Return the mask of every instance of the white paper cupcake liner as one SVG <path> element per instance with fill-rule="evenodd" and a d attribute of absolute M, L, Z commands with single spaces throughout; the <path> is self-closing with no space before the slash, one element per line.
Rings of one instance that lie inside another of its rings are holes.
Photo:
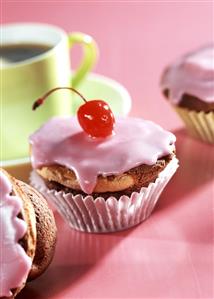
<path fill-rule="evenodd" d="M 159 175 L 154 183 L 150 183 L 148 187 L 143 187 L 140 192 L 133 192 L 130 197 L 124 195 L 119 198 L 119 200 L 114 197 L 110 197 L 106 200 L 101 197 L 94 199 L 93 196 L 89 195 L 85 197 L 79 194 L 74 196 L 70 193 L 58 192 L 54 190 L 49 190 L 45 185 L 43 181 L 35 171 L 32 172 L 30 178 L 31 185 L 40 191 L 52 205 L 53 203 L 58 211 L 71 227 L 78 230 L 87 232 L 100 233 L 113 232 L 127 229 L 136 225 L 148 218 L 152 212 L 159 197 L 164 188 L 175 172 L 178 166 L 178 160 L 175 157 Z"/>

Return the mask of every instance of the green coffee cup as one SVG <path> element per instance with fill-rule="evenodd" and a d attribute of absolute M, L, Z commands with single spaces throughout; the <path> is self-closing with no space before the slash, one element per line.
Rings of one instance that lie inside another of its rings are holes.
<path fill-rule="evenodd" d="M 18 159 L 25 156 L 28 145 L 28 136 L 50 117 L 54 115 L 65 114 L 72 114 L 72 107 L 71 94 L 65 91 L 57 92 L 51 96 L 49 100 L 45 104 L 45 109 L 39 109 L 36 113 L 31 110 L 33 101 L 52 88 L 59 86 L 71 86 L 76 87 L 95 64 L 97 57 L 97 47 L 93 38 L 88 35 L 81 33 L 72 33 L 68 34 L 63 30 L 52 25 L 36 23 L 19 23 L 15 24 L 9 24 L 1 26 L 1 33 L 2 37 L 1 46 L 1 63 L 0 67 L 1 73 L 1 124 L 0 139 L 1 145 L 0 160 Z M 69 50 L 77 43 L 83 47 L 83 57 L 79 67 L 76 71 L 72 72 L 72 80 L 71 77 Z"/>

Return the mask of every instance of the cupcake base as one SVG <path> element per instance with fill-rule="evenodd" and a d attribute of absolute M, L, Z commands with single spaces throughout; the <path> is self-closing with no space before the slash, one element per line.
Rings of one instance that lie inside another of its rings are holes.
<path fill-rule="evenodd" d="M 185 108 L 174 106 L 174 108 L 184 122 L 190 135 L 193 137 L 209 143 L 214 144 L 214 112 L 210 111 L 211 112 L 206 112 L 200 111 L 200 112 L 189 110 Z"/>
<path fill-rule="evenodd" d="M 43 181 L 34 170 L 31 174 L 30 179 L 31 184 L 41 192 L 46 197 L 49 202 L 55 206 L 58 211 L 71 227 L 77 230 L 94 233 L 103 233 L 121 231 L 132 227 L 138 224 L 148 218 L 153 210 L 160 195 L 164 188 L 175 172 L 178 166 L 178 160 L 174 157 L 163 171 L 159 175 L 154 183 L 150 183 L 148 187 L 143 187 L 139 193 L 133 192 L 130 197 L 124 195 L 119 198 L 119 200 L 114 197 L 109 197 L 106 201 L 103 197 L 98 197 L 95 199 L 90 195 L 84 197 L 80 194 L 74 196 L 70 193 L 58 192 L 54 190 L 49 190 L 45 185 Z"/>

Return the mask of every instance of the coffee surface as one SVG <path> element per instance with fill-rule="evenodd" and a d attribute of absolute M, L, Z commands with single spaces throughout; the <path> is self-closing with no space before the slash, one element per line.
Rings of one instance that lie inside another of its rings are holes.
<path fill-rule="evenodd" d="M 10 44 L 1 46 L 0 51 L 0 59 L 1 63 L 3 66 L 12 64 L 14 63 L 23 61 L 34 57 L 44 53 L 49 50 L 51 46 L 43 44 L 13 44 L 9 45 Z"/>

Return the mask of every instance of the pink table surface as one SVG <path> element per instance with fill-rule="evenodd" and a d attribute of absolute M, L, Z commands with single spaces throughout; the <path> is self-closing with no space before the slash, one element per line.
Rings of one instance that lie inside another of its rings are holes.
<path fill-rule="evenodd" d="M 162 195 L 152 216 L 144 223 L 128 231 L 113 234 L 101 235 L 84 234 L 70 229 L 56 213 L 58 229 L 58 242 L 55 257 L 50 267 L 44 275 L 28 285 L 18 297 L 20 299 L 29 299 L 116 298 L 214 298 L 213 283 L 214 279 L 213 234 L 214 230 L 213 215 L 214 181 L 214 158 L 213 147 L 194 140 L 187 136 L 179 119 L 161 96 L 158 85 L 160 74 L 166 64 L 182 53 L 213 40 L 213 2 L 203 1 L 163 1 L 114 2 L 110 1 L 9 1 L 2 1 L 2 23 L 28 21 L 52 23 L 62 27 L 67 31 L 82 31 L 94 36 L 100 48 L 100 59 L 95 71 L 118 80 L 127 87 L 133 99 L 133 108 L 131 114 L 154 120 L 166 128 L 174 131 L 177 137 L 177 155 L 180 160 L 180 168 Z M 74 51 L 74 66 L 80 55 Z"/>

